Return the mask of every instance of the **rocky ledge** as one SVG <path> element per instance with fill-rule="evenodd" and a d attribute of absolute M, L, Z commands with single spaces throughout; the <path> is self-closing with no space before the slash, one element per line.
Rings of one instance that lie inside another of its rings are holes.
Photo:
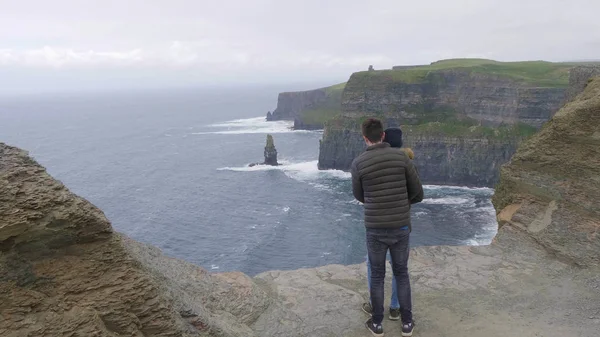
<path fill-rule="evenodd" d="M 368 335 L 362 323 L 367 319 L 359 307 L 367 297 L 365 264 L 350 266 L 333 265 L 310 269 L 266 272 L 253 278 L 237 272 L 213 274 L 186 262 L 166 257 L 157 249 L 134 241 L 113 231 L 103 213 L 84 199 L 72 194 L 23 151 L 0 143 L 0 335 L 9 337 L 32 336 L 274 336 L 355 337 Z M 597 337 L 600 330 L 600 284 L 599 247 L 600 212 L 598 204 L 600 187 L 600 80 L 590 82 L 584 93 L 563 109 L 535 136 L 526 142 L 502 172 L 500 187 L 494 199 L 501 226 L 492 245 L 480 247 L 420 247 L 412 250 L 411 269 L 417 337 L 498 336 Z M 400 324 L 385 320 L 386 336 L 400 336 Z"/>

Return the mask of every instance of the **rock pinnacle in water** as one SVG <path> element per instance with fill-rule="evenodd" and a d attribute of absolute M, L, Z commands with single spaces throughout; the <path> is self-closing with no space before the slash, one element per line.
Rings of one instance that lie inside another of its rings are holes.
<path fill-rule="evenodd" d="M 275 166 L 279 165 L 277 161 L 277 151 L 274 145 L 274 141 L 272 135 L 268 134 L 267 137 L 266 144 L 264 152 L 264 164 L 269 165 Z"/>

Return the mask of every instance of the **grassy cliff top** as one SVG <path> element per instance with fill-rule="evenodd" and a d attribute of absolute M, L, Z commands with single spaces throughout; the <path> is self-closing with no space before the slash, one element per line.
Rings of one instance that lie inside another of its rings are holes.
<path fill-rule="evenodd" d="M 341 83 L 324 88 L 327 94 L 334 94 L 338 92 L 341 94 L 345 87 L 347 82 L 342 82 L 344 83 Z"/>
<path fill-rule="evenodd" d="M 337 115 L 341 112 L 341 99 L 343 91 L 346 85 L 346 82 L 323 88 L 327 96 L 326 100 L 302 112 L 300 119 L 303 123 L 311 125 L 321 125 Z"/>
<path fill-rule="evenodd" d="M 390 79 L 394 81 L 410 83 L 420 83 L 425 81 L 427 75 L 431 72 L 449 70 L 455 70 L 486 74 L 508 78 L 534 86 L 547 87 L 567 87 L 569 79 L 569 70 L 577 63 L 557 63 L 541 61 L 505 62 L 483 59 L 451 59 L 434 62 L 428 65 L 392 70 L 365 71 L 352 74 L 351 80 L 364 80 L 377 77 Z"/>

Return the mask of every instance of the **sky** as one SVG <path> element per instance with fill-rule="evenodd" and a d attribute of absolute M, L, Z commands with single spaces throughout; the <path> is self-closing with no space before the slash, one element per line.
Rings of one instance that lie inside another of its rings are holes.
<path fill-rule="evenodd" d="M 552 61 L 600 59 L 600 1 L 593 0 L 338 0 L 95 0 L 0 0 L 0 92 L 17 92 L 114 88 L 221 86 L 249 84 L 315 82 L 339 83 L 346 80 L 352 72 L 366 70 L 371 63 L 376 69 L 390 68 L 394 65 L 421 64 L 443 59 L 461 57 L 482 57 L 504 61 L 541 59 Z"/>

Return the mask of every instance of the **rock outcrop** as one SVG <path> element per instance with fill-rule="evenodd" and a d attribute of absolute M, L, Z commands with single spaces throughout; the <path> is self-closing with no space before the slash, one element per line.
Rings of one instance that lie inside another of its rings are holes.
<path fill-rule="evenodd" d="M 272 135 L 268 134 L 267 136 L 266 145 L 264 151 L 264 164 L 268 165 L 275 166 L 279 165 L 277 159 L 277 151 L 274 145 L 274 141 Z"/>
<path fill-rule="evenodd" d="M 584 92 L 558 112 L 551 121 L 547 123 L 541 131 L 529 140 L 524 142 L 508 164 L 502 168 L 500 181 L 493 199 L 494 204 L 499 213 L 500 226 L 510 226 L 525 232 L 552 253 L 576 265 L 600 265 L 600 77 L 590 81 Z"/>
<path fill-rule="evenodd" d="M 213 275 L 201 268 L 182 261 L 164 257 L 159 250 L 133 241 L 113 231 L 103 212 L 85 200 L 69 192 L 65 186 L 48 175 L 45 170 L 23 151 L 0 143 L 0 337 L 38 336 L 235 336 L 256 336 L 250 327 L 269 306 L 271 300 L 267 293 L 248 277 L 240 273 Z"/>
<path fill-rule="evenodd" d="M 249 164 L 249 168 L 257 165 L 263 165 L 278 166 L 279 164 L 277 160 L 277 151 L 274 145 L 274 141 L 272 135 L 268 134 L 266 140 L 266 145 L 264 149 L 264 161 L 261 163 L 255 163 Z"/>
<path fill-rule="evenodd" d="M 583 92 L 588 83 L 589 83 L 590 79 L 596 76 L 600 76 L 600 65 L 587 65 L 583 66 L 579 66 L 572 69 L 570 74 L 569 81 L 569 88 L 567 92 L 567 101 L 571 101 L 576 98 L 576 96 Z"/>

